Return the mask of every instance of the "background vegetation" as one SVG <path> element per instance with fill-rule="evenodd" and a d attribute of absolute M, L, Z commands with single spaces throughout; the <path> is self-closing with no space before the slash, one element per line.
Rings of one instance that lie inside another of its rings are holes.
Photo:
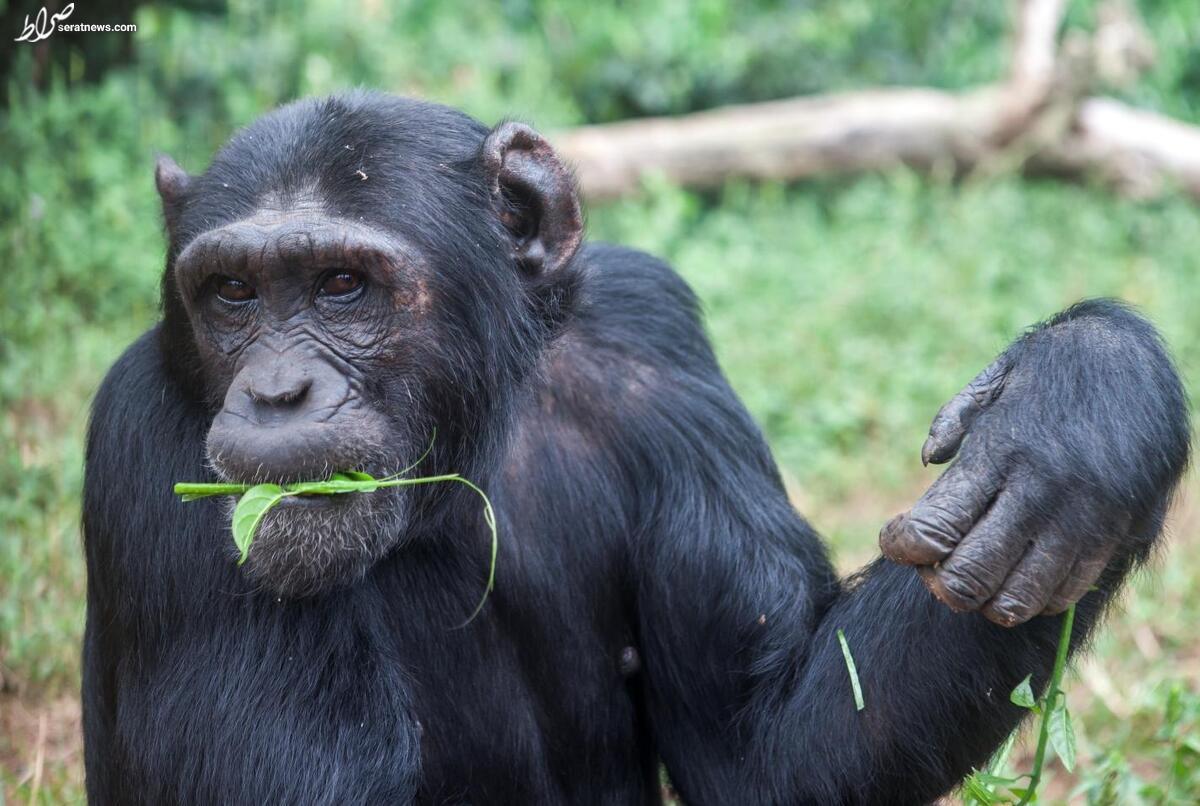
<path fill-rule="evenodd" d="M 55 35 L 55 59 L 35 86 L 33 56 L 15 54 L 0 119 L 0 494 L 0 801 L 58 803 L 82 799 L 76 691 L 84 582 L 78 529 L 82 439 L 89 400 L 109 363 L 157 317 L 157 283 L 164 251 L 151 171 L 155 151 L 169 151 L 189 170 L 200 171 L 231 130 L 284 100 L 359 84 L 420 95 L 464 108 L 487 122 L 514 115 L 545 129 L 845 87 L 894 83 L 963 86 L 990 79 L 1002 69 L 1008 9 L 993 0 L 844 0 L 622 3 L 513 1 L 492 5 L 421 1 L 230 2 L 137 10 L 130 62 L 89 81 L 87 35 Z M 1088 187 L 1004 180 L 952 186 L 900 172 L 858 180 L 789 186 L 736 184 L 702 195 L 651 182 L 640 197 L 590 210 L 591 236 L 630 243 L 669 258 L 704 298 L 718 352 L 737 389 L 768 432 L 800 506 L 829 537 L 846 571 L 873 556 L 878 526 L 912 501 L 937 473 L 919 466 L 918 450 L 933 412 L 1023 327 L 1084 296 L 1115 295 L 1140 305 L 1165 331 L 1194 394 L 1200 384 L 1200 210 L 1179 197 L 1135 204 Z M 1075 776 L 1056 769 L 1043 801 L 1191 803 L 1200 799 L 1200 621 L 1200 518 L 1194 477 L 1175 516 L 1173 541 L 1151 575 L 1145 575 L 1069 685 L 1082 746 Z M 1200 123 L 1200 5 L 1191 0 L 1140 0 L 1159 58 L 1133 101 Z M 1093 1 L 1074 0 L 1071 17 L 1085 27 L 1096 13 Z"/>

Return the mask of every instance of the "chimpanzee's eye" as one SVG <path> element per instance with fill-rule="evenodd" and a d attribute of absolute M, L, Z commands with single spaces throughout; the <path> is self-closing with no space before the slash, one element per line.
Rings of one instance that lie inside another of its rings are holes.
<path fill-rule="evenodd" d="M 223 301 L 231 303 L 239 303 L 251 300 L 256 297 L 256 290 L 246 282 L 229 277 L 218 277 L 216 283 L 217 294 Z"/>
<path fill-rule="evenodd" d="M 335 271 L 326 276 L 322 283 L 320 290 L 323 295 L 330 296 L 345 296 L 358 290 L 363 284 L 362 276 L 356 272 L 346 271 Z"/>

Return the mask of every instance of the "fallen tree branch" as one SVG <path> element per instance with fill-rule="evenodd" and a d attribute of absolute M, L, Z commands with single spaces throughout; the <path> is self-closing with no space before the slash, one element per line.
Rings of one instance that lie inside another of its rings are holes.
<path fill-rule="evenodd" d="M 1124 5 L 1110 6 L 1102 17 L 1103 25 L 1092 39 L 1071 38 L 1059 49 L 1058 36 L 1065 5 L 1064 0 L 1026 0 L 1019 4 L 1009 74 L 1002 83 L 960 93 L 924 88 L 875 89 L 728 107 L 672 118 L 654 118 L 576 128 L 553 137 L 559 152 L 574 165 L 584 195 L 596 200 L 635 192 L 648 175 L 659 175 L 684 186 L 712 187 L 732 178 L 787 180 L 877 170 L 904 165 L 927 171 L 946 169 L 958 174 L 1019 169 L 1070 176 L 1091 175 L 1143 196 L 1175 184 L 1200 197 L 1200 129 L 1105 98 L 1087 97 L 1098 71 L 1127 80 L 1148 66 L 1148 46 L 1137 18 Z"/>
<path fill-rule="evenodd" d="M 1052 82 L 1056 67 L 1058 34 L 1065 12 L 1065 0 L 1023 0 L 1017 7 L 1012 46 L 1010 46 L 1009 83 L 1020 84 L 1044 85 Z"/>
<path fill-rule="evenodd" d="M 1200 199 L 1200 127 L 1193 126 L 1107 98 L 1090 98 L 1083 103 L 1076 114 L 1073 127 L 1063 140 L 1034 155 L 1029 166 L 1033 171 L 1069 175 L 1092 175 L 1117 187 L 1132 196 L 1147 197 L 1157 195 L 1172 186 Z"/>
<path fill-rule="evenodd" d="M 675 118 L 655 118 L 573 129 L 554 138 L 558 151 L 573 164 L 584 195 L 594 198 L 619 196 L 635 190 L 646 175 L 659 174 L 678 184 L 701 187 L 717 185 L 730 178 L 795 180 L 825 174 L 884 169 L 901 163 L 928 170 L 940 163 L 974 165 L 990 147 L 989 143 L 1005 132 L 1008 106 L 997 101 L 995 89 L 960 95 L 929 89 L 914 88 L 843 93 L 724 108 Z"/>

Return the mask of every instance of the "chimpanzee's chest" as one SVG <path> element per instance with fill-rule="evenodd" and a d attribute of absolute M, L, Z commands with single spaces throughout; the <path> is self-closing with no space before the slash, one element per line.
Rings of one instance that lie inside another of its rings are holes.
<path fill-rule="evenodd" d="M 656 762 L 641 710 L 640 656 L 625 632 L 597 617 L 596 611 L 571 614 L 565 601 L 536 615 L 526 605 L 516 606 L 499 589 L 476 621 L 462 629 L 422 635 L 422 645 L 403 650 L 420 737 L 421 763 L 418 803 L 565 803 L 659 803 Z"/>

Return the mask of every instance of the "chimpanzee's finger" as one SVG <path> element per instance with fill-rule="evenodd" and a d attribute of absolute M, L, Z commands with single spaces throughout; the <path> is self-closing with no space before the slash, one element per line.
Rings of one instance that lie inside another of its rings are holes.
<path fill-rule="evenodd" d="M 979 414 L 999 396 L 1010 367 L 1010 359 L 1005 355 L 1001 355 L 980 373 L 937 412 L 931 425 L 928 438 L 923 445 L 921 453 L 922 463 L 926 465 L 930 463 L 939 464 L 949 461 L 958 451 L 964 437 Z"/>
<path fill-rule="evenodd" d="M 1061 613 L 1084 596 L 1095 584 L 1110 561 L 1118 545 L 1114 540 L 1103 547 L 1099 554 L 1078 557 L 1066 578 L 1044 608 L 1043 613 L 1049 615 Z"/>
<path fill-rule="evenodd" d="M 883 527 L 880 534 L 880 547 L 884 555 L 895 562 L 920 566 L 934 564 L 949 555 L 984 513 L 1003 483 L 1002 471 L 992 457 L 982 455 L 961 460 L 944 473 L 909 511 L 894 518 Z"/>
<path fill-rule="evenodd" d="M 945 560 L 935 567 L 918 569 L 927 586 L 939 600 L 956 610 L 977 610 L 995 595 L 1025 552 L 1028 544 L 1022 537 L 1022 528 L 1027 512 L 1025 496 L 1005 490 L 1000 493 L 991 507 Z"/>
<path fill-rule="evenodd" d="M 1026 621 L 1042 612 L 1071 572 L 1078 553 L 1078 543 L 1057 534 L 1038 536 L 1022 557 L 1004 582 L 999 592 L 986 603 L 981 612 L 989 620 L 1002 626 L 1011 627 Z"/>

